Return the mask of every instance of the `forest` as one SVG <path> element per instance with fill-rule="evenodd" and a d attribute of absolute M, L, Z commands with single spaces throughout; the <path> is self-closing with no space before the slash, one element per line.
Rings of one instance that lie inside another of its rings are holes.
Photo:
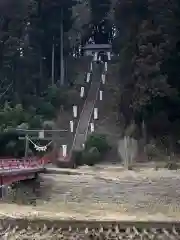
<path fill-rule="evenodd" d="M 0 129 L 2 137 L 3 132 L 21 126 L 29 128 L 40 128 L 44 121 L 55 118 L 59 107 L 68 105 L 68 90 L 70 86 L 63 71 L 62 58 L 66 59 L 70 55 L 77 54 L 77 49 L 85 44 L 91 36 L 100 44 L 102 34 L 99 30 L 103 20 L 104 26 L 103 34 L 112 44 L 113 52 L 116 56 L 116 64 L 119 71 L 119 86 L 117 90 L 119 94 L 119 115 L 123 115 L 126 128 L 134 121 L 139 128 L 145 123 L 149 137 L 165 139 L 171 142 L 178 143 L 180 132 L 180 75 L 179 71 L 180 57 L 180 2 L 176 0 L 137 0 L 52 0 L 0 0 Z M 54 71 L 52 74 L 52 54 L 54 48 Z"/>

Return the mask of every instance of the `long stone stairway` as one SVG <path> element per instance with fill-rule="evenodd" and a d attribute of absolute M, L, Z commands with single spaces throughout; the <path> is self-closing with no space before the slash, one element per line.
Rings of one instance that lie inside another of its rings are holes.
<path fill-rule="evenodd" d="M 71 152 L 74 150 L 80 150 L 82 149 L 87 137 L 88 129 L 91 118 L 95 104 L 98 94 L 100 86 L 101 78 L 101 67 L 99 64 L 95 63 L 93 63 L 93 70 L 92 77 L 91 82 L 92 80 L 91 86 L 82 111 L 80 116 L 76 131 L 72 147 L 72 151 Z"/>
<path fill-rule="evenodd" d="M 87 138 L 90 123 L 96 102 L 98 96 L 101 83 L 101 76 L 104 68 L 103 68 L 102 64 L 99 64 L 95 62 L 93 62 L 93 69 L 91 75 L 89 90 L 80 115 L 79 118 L 73 139 L 72 140 L 72 144 L 69 151 L 68 150 L 68 154 L 67 158 L 62 158 L 62 154 L 54 157 L 58 160 L 56 160 L 56 164 L 58 167 L 65 168 L 70 168 L 74 167 L 74 162 L 72 153 L 75 151 L 81 150 L 83 149 L 83 145 L 85 142 Z"/>

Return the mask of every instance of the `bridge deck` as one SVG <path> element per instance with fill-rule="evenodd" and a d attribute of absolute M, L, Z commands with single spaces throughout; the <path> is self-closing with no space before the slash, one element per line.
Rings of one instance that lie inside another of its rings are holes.
<path fill-rule="evenodd" d="M 0 188 L 18 181 L 22 181 L 27 179 L 31 179 L 35 177 L 37 173 L 43 172 L 45 169 L 45 163 L 49 161 L 48 160 L 47 158 L 38 159 L 32 158 L 27 160 L 11 159 L 0 159 Z"/>

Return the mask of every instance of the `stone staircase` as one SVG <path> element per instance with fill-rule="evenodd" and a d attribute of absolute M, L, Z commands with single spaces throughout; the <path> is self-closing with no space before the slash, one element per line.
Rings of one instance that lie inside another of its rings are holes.
<path fill-rule="evenodd" d="M 74 84 L 71 88 L 71 95 L 69 96 L 73 97 L 73 104 L 78 106 L 78 113 L 80 110 L 80 114 L 81 113 L 84 103 L 87 97 L 87 92 L 89 91 L 91 83 L 86 83 L 85 80 L 86 75 L 90 68 L 90 63 L 92 59 L 92 57 L 82 57 L 78 59 L 72 58 L 74 57 L 69 57 L 67 60 L 66 78 L 69 85 L 71 82 Z M 65 158 L 62 157 L 62 150 L 61 146 L 63 145 L 67 145 L 67 148 L 68 156 L 73 144 L 74 136 L 75 133 L 71 133 L 70 131 L 70 127 L 69 125 L 71 120 L 75 121 L 74 122 L 74 128 L 76 128 L 78 121 L 78 119 L 73 119 L 72 113 L 72 109 L 65 110 L 67 109 L 64 110 L 60 110 L 56 120 L 55 129 L 66 129 L 69 131 L 59 134 L 61 133 L 54 133 L 54 145 L 53 150 L 52 150 L 50 155 L 51 155 L 50 159 L 54 166 L 57 166 L 61 168 L 67 168 L 72 167 L 70 162 L 69 161 L 69 157 Z M 85 90 L 85 98 L 80 98 L 79 93 L 76 95 L 80 90 L 80 86 L 84 86 Z"/>
<path fill-rule="evenodd" d="M 65 159 L 55 155 L 54 159 L 57 159 L 56 164 L 58 167 L 65 168 L 73 168 L 72 153 L 75 150 L 81 150 L 83 146 L 83 143 L 85 143 L 88 133 L 89 124 L 91 119 L 96 101 L 98 96 L 99 90 L 101 83 L 101 79 L 102 67 L 101 65 L 94 62 L 93 65 L 93 71 L 91 74 L 91 81 L 88 89 L 89 89 L 83 106 L 78 120 L 76 126 L 76 128 L 74 136 L 70 132 L 71 137 L 73 137 L 72 141 L 68 141 L 69 147 L 70 147 L 68 151 L 68 157 Z M 90 65 L 90 62 L 88 58 L 89 65 Z"/>
<path fill-rule="evenodd" d="M 88 93 L 88 95 L 84 104 L 83 109 L 81 113 L 74 138 L 74 139 L 71 152 L 74 150 L 81 150 L 83 147 L 83 143 L 85 143 L 87 137 L 89 125 L 93 111 L 98 95 L 100 85 L 101 75 L 101 70 L 100 65 L 96 64 L 98 63 L 93 63 L 93 70 L 92 77 L 91 81 L 92 81 L 90 89 Z"/>

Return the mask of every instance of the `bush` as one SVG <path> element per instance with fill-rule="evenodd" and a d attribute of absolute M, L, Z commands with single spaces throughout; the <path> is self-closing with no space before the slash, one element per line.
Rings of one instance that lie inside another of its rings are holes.
<path fill-rule="evenodd" d="M 156 158 L 157 159 L 162 159 L 163 154 L 164 154 L 162 150 L 157 145 L 153 143 L 150 143 L 146 145 L 146 153 L 148 157 L 148 160 L 151 160 Z"/>
<path fill-rule="evenodd" d="M 94 134 L 89 136 L 85 144 L 85 146 L 84 150 L 80 151 L 73 151 L 72 156 L 74 163 L 79 166 L 80 165 L 87 165 L 92 166 L 97 163 L 101 161 L 108 150 L 109 152 L 110 147 L 108 143 L 105 135 L 98 134 Z"/>
<path fill-rule="evenodd" d="M 170 162 L 166 164 L 165 167 L 166 168 L 169 170 L 177 170 L 178 168 L 178 164 L 175 162 Z"/>
<path fill-rule="evenodd" d="M 128 168 L 128 170 L 132 171 L 133 170 L 133 166 L 131 165 L 129 165 Z"/>
<path fill-rule="evenodd" d="M 72 107 L 72 105 L 79 105 L 81 102 L 81 98 L 79 96 L 79 91 L 75 89 L 69 89 L 67 93 L 66 100 L 67 101 L 65 107 L 67 109 Z"/>
<path fill-rule="evenodd" d="M 32 118 L 31 119 L 30 121 L 29 119 L 29 127 L 30 129 L 34 129 L 41 128 L 42 124 L 42 119 L 40 115 L 36 115 Z"/>
<path fill-rule="evenodd" d="M 43 93 L 43 99 L 44 101 L 52 104 L 52 105 L 55 109 L 59 109 L 61 105 L 62 106 L 64 107 L 62 108 L 67 110 L 71 108 L 73 104 L 74 104 L 78 105 L 80 102 L 79 94 L 79 90 L 67 88 L 68 87 L 58 88 L 58 87 L 54 85 L 55 86 L 50 86 L 47 91 L 48 92 Z"/>
<path fill-rule="evenodd" d="M 39 105 L 36 110 L 36 114 L 37 114 L 41 115 L 47 119 L 53 119 L 51 118 L 55 117 L 55 111 L 56 113 L 54 106 L 49 102 L 42 101 L 38 103 L 40 104 Z"/>
<path fill-rule="evenodd" d="M 19 134 L 18 132 L 14 131 L 10 131 L 6 132 L 1 132 L 0 135 L 0 153 L 1 157 L 5 157 L 6 156 L 11 157 L 9 156 L 19 157 L 23 157 L 24 155 L 24 141 L 20 141 L 19 139 L 19 135 L 20 136 L 24 137 L 24 134 Z"/>
<path fill-rule="evenodd" d="M 82 153 L 82 157 L 83 163 L 87 165 L 92 166 L 101 160 L 101 155 L 97 148 L 95 147 L 93 147 L 88 150 L 84 150 Z"/>
<path fill-rule="evenodd" d="M 77 166 L 83 165 L 82 158 L 82 151 L 75 151 L 75 149 L 72 153 L 72 157 L 71 155 L 73 163 Z"/>
<path fill-rule="evenodd" d="M 97 148 L 97 150 L 102 154 L 100 155 L 104 155 L 110 148 L 110 147 L 108 143 L 105 135 L 101 134 L 93 134 L 89 136 L 85 144 L 85 151 L 86 151 L 92 148 L 93 147 Z"/>

